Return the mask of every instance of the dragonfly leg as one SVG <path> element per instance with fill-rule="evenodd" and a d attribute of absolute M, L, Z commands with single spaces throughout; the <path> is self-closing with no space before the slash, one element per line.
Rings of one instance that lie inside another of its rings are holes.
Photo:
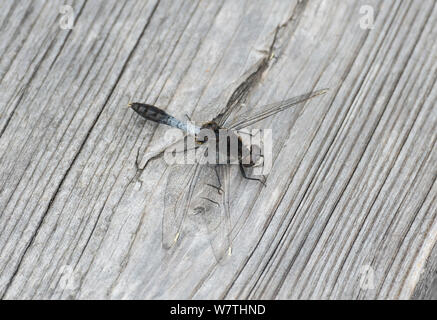
<path fill-rule="evenodd" d="M 145 168 L 147 164 L 147 163 L 141 168 L 139 159 L 140 149 L 141 148 L 138 148 L 136 157 L 135 162 L 135 164 L 137 171 L 142 172 Z"/>
<path fill-rule="evenodd" d="M 169 148 L 176 146 L 177 144 L 182 142 L 185 139 L 180 139 L 166 145 L 161 145 L 147 153 L 143 156 L 147 159 L 142 167 L 140 164 L 139 158 L 140 148 L 138 148 L 137 153 L 135 164 L 136 165 L 136 169 L 141 172 L 144 170 L 147 165 L 149 161 L 160 157 L 164 155 L 165 151 Z M 197 148 L 196 146 L 195 149 Z"/>
<path fill-rule="evenodd" d="M 215 186 L 211 185 L 210 186 L 217 189 L 219 194 L 222 194 L 223 192 L 222 186 L 222 182 L 220 178 L 220 175 L 218 171 L 218 166 L 214 166 L 214 170 L 216 174 L 217 179 L 219 186 Z"/>
<path fill-rule="evenodd" d="M 148 158 L 144 165 L 141 168 L 140 159 L 139 161 L 140 148 L 138 148 L 136 157 L 135 164 L 137 171 L 142 172 L 145 168 L 150 160 L 157 158 L 163 155 L 165 150 L 166 149 L 162 149 L 162 150 L 155 153 L 148 157 Z"/>
<path fill-rule="evenodd" d="M 142 168 L 140 168 L 139 158 L 140 148 L 138 148 L 136 157 L 135 162 L 135 164 L 137 171 L 143 171 L 145 166 Z"/>
<path fill-rule="evenodd" d="M 250 180 L 258 181 L 259 182 L 263 184 L 263 186 L 266 186 L 266 177 L 264 176 L 261 177 L 263 178 L 259 178 L 249 177 L 246 173 L 244 169 L 244 167 L 242 163 L 239 164 L 241 175 L 242 173 L 243 178 Z"/>

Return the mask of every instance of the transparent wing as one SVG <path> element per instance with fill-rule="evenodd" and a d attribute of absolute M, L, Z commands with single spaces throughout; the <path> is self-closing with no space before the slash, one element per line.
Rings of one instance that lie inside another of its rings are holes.
<path fill-rule="evenodd" d="M 195 229 L 197 228 L 187 224 L 203 225 L 205 230 L 215 257 L 217 261 L 222 261 L 230 252 L 231 245 L 230 234 L 230 228 L 229 193 L 229 173 L 230 167 L 226 165 L 222 166 L 213 164 L 208 164 L 202 163 L 203 159 L 199 159 L 195 164 L 172 164 L 168 170 L 167 183 L 164 198 L 164 211 L 162 227 L 162 239 L 164 248 L 171 248 L 176 242 L 181 234 L 182 228 L 187 229 Z M 202 155 L 205 149 L 202 145 L 198 153 Z"/>
<path fill-rule="evenodd" d="M 234 81 L 224 90 L 222 92 L 219 97 L 214 100 L 211 104 L 219 105 L 224 106 L 221 112 L 212 120 L 216 122 L 219 126 L 223 126 L 231 114 L 239 110 L 244 102 L 249 92 L 247 89 L 256 78 L 260 76 L 260 68 L 262 68 L 264 64 L 264 60 L 262 59 L 256 63 L 235 81 Z M 211 110 L 209 107 L 207 110 Z"/>
<path fill-rule="evenodd" d="M 266 105 L 260 108 L 265 109 L 265 110 L 255 115 L 248 118 L 243 119 L 239 121 L 235 122 L 228 126 L 229 129 L 238 130 L 253 124 L 264 119 L 289 108 L 312 98 L 323 94 L 327 92 L 327 88 L 322 90 L 314 91 L 295 97 L 289 99 L 284 101 Z"/>
<path fill-rule="evenodd" d="M 171 153 L 173 164 L 169 165 L 167 176 L 166 186 L 164 196 L 164 208 L 162 226 L 162 242 L 164 248 L 170 248 L 175 244 L 179 237 L 183 222 L 187 214 L 195 185 L 199 174 L 203 166 L 196 162 L 191 164 L 185 163 L 187 153 L 191 149 L 185 138 L 181 144 L 175 146 L 176 149 L 170 148 L 164 151 L 164 157 Z"/>
<path fill-rule="evenodd" d="M 241 107 L 247 94 L 247 91 L 243 90 L 245 84 L 242 84 L 235 89 L 235 84 L 234 82 L 232 87 L 232 85 L 227 88 L 224 95 L 227 98 L 222 105 L 225 104 L 225 109 L 212 120 L 220 126 L 223 126 L 229 117 L 233 112 L 237 112 Z"/>
<path fill-rule="evenodd" d="M 215 165 L 205 164 L 199 174 L 198 181 L 195 186 L 190 208 L 193 215 L 199 216 L 206 229 L 206 233 L 216 260 L 219 262 L 223 261 L 225 257 L 231 254 L 231 230 L 229 204 L 229 175 L 230 165 Z"/>
<path fill-rule="evenodd" d="M 164 196 L 164 209 L 162 225 L 162 243 L 164 248 L 169 249 L 176 243 L 179 237 L 183 223 L 189 209 L 189 206 L 200 169 L 202 169 L 201 164 L 173 164 L 169 169 L 166 188 Z"/>
<path fill-rule="evenodd" d="M 210 121 L 214 121 L 220 125 L 226 120 L 233 110 L 239 109 L 243 102 L 243 95 L 239 96 L 236 92 L 236 88 L 238 88 L 238 82 L 234 81 L 221 91 L 220 94 L 211 100 L 205 105 L 197 111 L 195 117 L 197 120 L 201 119 Z M 220 110 L 220 113 L 215 117 L 211 120 L 211 112 Z"/>

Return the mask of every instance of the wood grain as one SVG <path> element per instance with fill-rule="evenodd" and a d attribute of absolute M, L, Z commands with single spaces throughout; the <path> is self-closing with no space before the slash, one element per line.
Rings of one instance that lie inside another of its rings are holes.
<path fill-rule="evenodd" d="M 148 299 L 160 298 L 199 299 L 423 299 L 435 297 L 437 221 L 437 129 L 437 6 L 435 0 L 413 1 L 327 1 L 108 1 L 6 1 L 1 1 L 0 22 L 0 296 L 4 299 Z M 232 173 L 231 211 L 233 256 L 224 263 L 216 263 L 205 233 L 182 234 L 179 242 L 171 251 L 161 248 L 162 197 L 167 167 L 161 159 L 152 160 L 141 174 L 135 171 L 135 158 L 138 148 L 141 155 L 161 143 L 167 128 L 141 119 L 125 106 L 132 100 L 156 104 L 180 119 L 187 113 L 196 121 L 210 120 L 228 101 L 207 105 L 231 83 L 243 84 L 247 109 L 239 117 L 255 112 L 260 105 L 281 100 L 313 90 L 329 87 L 330 92 L 293 111 L 287 111 L 263 121 L 259 126 L 273 129 L 273 167 L 265 186 L 241 178 L 236 168 Z M 66 3 L 74 8 L 75 20 L 72 30 L 61 29 L 59 8 Z M 373 6 L 376 20 L 372 29 L 360 28 L 362 5 Z"/>

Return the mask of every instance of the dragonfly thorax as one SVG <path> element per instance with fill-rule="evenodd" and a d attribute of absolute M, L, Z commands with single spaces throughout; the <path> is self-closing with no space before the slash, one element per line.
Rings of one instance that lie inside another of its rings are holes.
<path fill-rule="evenodd" d="M 214 120 L 203 124 L 199 132 L 195 138 L 196 143 L 201 145 L 207 142 L 215 144 L 217 159 L 219 161 L 220 154 L 226 161 L 226 163 L 238 163 L 246 167 L 256 166 L 260 160 L 260 150 L 258 146 L 246 145 L 235 131 L 221 127 Z"/>

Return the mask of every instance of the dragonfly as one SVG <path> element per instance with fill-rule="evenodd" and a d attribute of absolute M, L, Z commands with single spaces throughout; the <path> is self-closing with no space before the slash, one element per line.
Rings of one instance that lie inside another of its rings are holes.
<path fill-rule="evenodd" d="M 182 130 L 185 139 L 190 136 L 195 138 L 195 149 L 198 149 L 201 156 L 206 155 L 212 139 L 209 141 L 201 134 L 203 130 L 209 130 L 214 133 L 213 137 L 217 147 L 220 137 L 219 132 L 224 130 L 228 136 L 236 136 L 237 146 L 237 155 L 231 155 L 229 145 L 224 150 L 225 163 L 207 163 L 199 161 L 192 164 L 176 163 L 170 165 L 165 188 L 162 227 L 162 246 L 167 249 L 172 248 L 179 238 L 186 220 L 195 220 L 204 226 L 215 257 L 218 262 L 232 254 L 232 247 L 230 213 L 230 170 L 231 156 L 234 158 L 232 163 L 237 163 L 243 178 L 258 181 L 265 185 L 265 177 L 261 178 L 249 176 L 246 170 L 259 165 L 263 155 L 252 146 L 246 146 L 241 138 L 240 130 L 322 94 L 326 93 L 328 89 L 323 89 L 306 93 L 283 101 L 262 106 L 261 111 L 251 116 L 230 121 L 231 115 L 244 106 L 244 103 L 235 103 L 227 106 L 215 117 L 199 126 L 191 126 L 169 114 L 163 109 L 153 105 L 136 102 L 129 103 L 129 107 L 142 117 L 153 122 Z M 167 150 L 182 141 L 179 140 L 169 146 L 150 152 L 146 164 L 140 168 L 139 153 L 139 148 L 136 161 L 137 169 L 143 171 L 148 161 L 161 155 Z M 183 152 L 189 152 L 185 144 Z M 239 88 L 232 92 L 238 92 Z"/>

